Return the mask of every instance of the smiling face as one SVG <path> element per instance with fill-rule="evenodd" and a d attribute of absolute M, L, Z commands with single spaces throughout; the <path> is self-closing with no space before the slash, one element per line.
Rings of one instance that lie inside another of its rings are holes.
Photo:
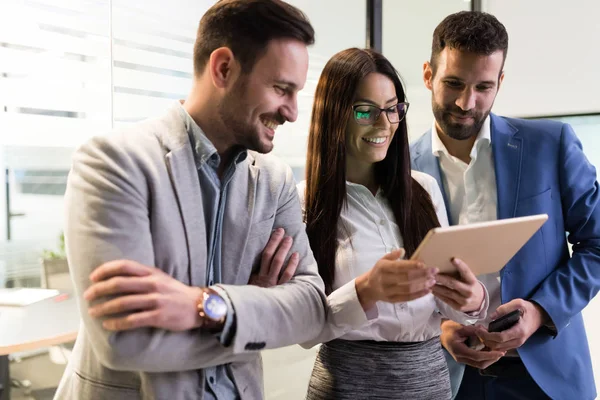
<path fill-rule="evenodd" d="M 233 86 L 224 96 L 218 108 L 219 115 L 226 127 L 234 137 L 235 144 L 263 153 L 269 153 L 273 147 L 273 140 L 276 128 L 287 121 L 293 122 L 297 119 L 298 111 L 297 101 L 298 91 L 302 89 L 306 81 L 308 66 L 308 54 L 306 44 L 293 39 L 278 39 L 270 41 L 265 54 L 255 64 L 251 72 L 247 74 L 241 74 Z"/>
<path fill-rule="evenodd" d="M 489 115 L 503 78 L 502 69 L 504 58 L 503 51 L 497 51 L 489 55 L 476 54 L 455 49 L 445 48 L 437 57 L 435 72 L 429 62 L 424 65 L 424 80 L 426 87 L 432 91 L 432 106 L 437 128 L 440 133 L 457 140 L 465 140 L 476 136 L 488 115 Z"/>
<path fill-rule="evenodd" d="M 354 110 L 350 115 L 346 132 L 346 162 L 348 175 L 356 175 L 351 172 L 367 169 L 371 170 L 376 162 L 382 161 L 386 156 L 389 147 L 399 123 L 391 123 L 383 111 L 372 125 L 360 125 L 356 118 L 363 119 L 368 117 L 368 106 L 374 106 L 380 109 L 387 109 L 390 113 L 398 111 L 394 108 L 398 102 L 397 94 L 392 80 L 380 73 L 370 73 L 359 82 L 353 101 Z"/>

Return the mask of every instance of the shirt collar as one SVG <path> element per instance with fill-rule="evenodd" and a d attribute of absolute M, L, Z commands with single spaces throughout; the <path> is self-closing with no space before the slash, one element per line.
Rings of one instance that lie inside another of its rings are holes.
<path fill-rule="evenodd" d="M 185 109 L 182 102 L 180 100 L 178 110 L 180 115 L 184 121 L 185 127 L 191 141 L 197 168 L 203 163 L 207 163 L 216 169 L 220 162 L 220 157 L 215 147 L 202 130 Z M 234 164 L 238 164 L 246 159 L 247 155 L 247 149 L 241 149 L 235 152 L 233 159 Z"/>
<path fill-rule="evenodd" d="M 479 150 L 482 146 L 491 147 L 491 119 L 488 114 L 478 134 L 470 154 L 472 159 L 476 159 Z M 442 153 L 448 157 L 452 157 L 439 137 L 439 134 L 437 130 L 435 118 L 432 125 L 432 152 L 435 157 L 439 157 Z"/>

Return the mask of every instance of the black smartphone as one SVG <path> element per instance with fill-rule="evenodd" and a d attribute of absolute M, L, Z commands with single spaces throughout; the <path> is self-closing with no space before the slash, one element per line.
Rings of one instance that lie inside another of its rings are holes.
<path fill-rule="evenodd" d="M 510 328 L 516 324 L 520 318 L 522 314 L 522 310 L 517 309 L 494 320 L 490 322 L 488 328 L 488 332 L 500 332 L 506 330 Z"/>

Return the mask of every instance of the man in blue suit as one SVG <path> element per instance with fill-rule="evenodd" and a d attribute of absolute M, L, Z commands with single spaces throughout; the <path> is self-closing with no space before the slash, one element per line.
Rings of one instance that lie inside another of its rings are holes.
<path fill-rule="evenodd" d="M 490 112 L 504 76 L 503 68 L 508 46 L 508 37 L 504 27 L 494 16 L 479 12 L 461 12 L 445 18 L 434 32 L 431 59 L 424 66 L 424 83 L 432 93 L 432 106 L 435 119 L 432 129 L 411 146 L 412 168 L 435 176 L 442 189 L 451 224 L 461 224 L 545 213 L 549 215 L 548 221 L 506 265 L 499 273 L 479 277 L 490 294 L 490 316 L 482 327 L 464 326 L 447 320 L 442 325 L 442 343 L 451 356 L 449 362 L 454 394 L 458 390 L 457 399 L 595 399 L 596 391 L 588 345 L 581 312 L 600 289 L 600 195 L 595 169 L 586 159 L 579 141 L 569 125 L 550 121 L 532 121 L 501 117 Z M 517 309 L 522 310 L 522 316 L 515 326 L 500 333 L 488 333 L 487 322 Z M 476 336 L 486 347 L 480 350 L 468 347 L 465 340 Z M 449 296 L 448 289 L 434 288 L 434 294 Z M 569 255 L 566 232 L 574 254 Z"/>

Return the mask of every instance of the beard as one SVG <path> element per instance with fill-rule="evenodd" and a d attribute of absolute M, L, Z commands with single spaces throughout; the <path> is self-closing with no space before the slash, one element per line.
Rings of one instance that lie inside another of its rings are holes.
<path fill-rule="evenodd" d="M 490 109 L 482 113 L 477 113 L 474 111 L 465 112 L 458 107 L 445 107 L 436 103 L 432 96 L 432 108 L 435 119 L 444 134 L 456 140 L 466 140 L 475 136 L 477 136 L 484 122 L 492 110 Z M 470 117 L 473 119 L 473 124 L 468 124 L 458 123 L 452 120 L 451 114 L 459 116 Z"/>
<path fill-rule="evenodd" d="M 218 113 L 225 126 L 234 136 L 236 144 L 246 149 L 265 154 L 270 152 L 273 148 L 273 143 L 265 137 L 261 132 L 261 127 L 252 123 L 251 111 L 252 107 L 248 100 L 247 80 L 244 76 L 240 76 L 229 92 L 226 93 L 218 107 Z M 257 123 L 263 124 L 259 120 Z M 278 120 L 282 119 L 279 116 Z"/>

